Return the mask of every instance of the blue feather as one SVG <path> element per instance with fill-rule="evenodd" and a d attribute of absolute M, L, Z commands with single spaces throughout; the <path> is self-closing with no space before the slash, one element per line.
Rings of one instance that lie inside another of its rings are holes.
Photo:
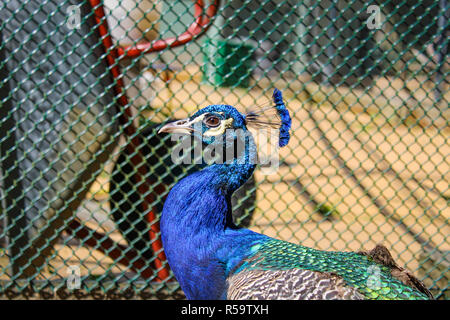
<path fill-rule="evenodd" d="M 170 266 L 188 299 L 226 299 L 226 278 L 234 271 L 253 245 L 270 238 L 246 229 L 239 229 L 232 222 L 230 201 L 232 193 L 253 173 L 254 165 L 223 164 L 210 166 L 183 179 L 172 188 L 165 202 L 161 220 L 161 234 L 165 252 Z"/>
<path fill-rule="evenodd" d="M 290 137 L 289 131 L 291 127 L 291 118 L 288 110 L 285 105 L 283 101 L 282 92 L 275 87 L 273 94 L 273 100 L 276 106 L 277 112 L 281 119 L 281 124 L 279 134 L 279 146 L 282 147 L 286 146 L 288 144 Z"/>

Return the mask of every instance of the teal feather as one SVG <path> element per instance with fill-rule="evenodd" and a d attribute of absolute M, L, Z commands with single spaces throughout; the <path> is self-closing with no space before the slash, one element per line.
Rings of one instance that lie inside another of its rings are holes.
<path fill-rule="evenodd" d="M 313 271 L 340 277 L 345 285 L 356 289 L 364 299 L 413 300 L 417 299 L 421 300 L 433 297 L 423 285 L 420 289 L 424 292 L 419 291 L 417 287 L 413 287 L 404 283 L 392 274 L 393 267 L 375 262 L 373 258 L 362 253 L 322 251 L 275 239 L 270 239 L 253 246 L 252 252 L 232 273 L 233 275 L 246 274 L 256 271 L 267 271 L 284 270 L 292 273 L 299 269 Z M 373 280 L 373 285 L 368 284 Z"/>

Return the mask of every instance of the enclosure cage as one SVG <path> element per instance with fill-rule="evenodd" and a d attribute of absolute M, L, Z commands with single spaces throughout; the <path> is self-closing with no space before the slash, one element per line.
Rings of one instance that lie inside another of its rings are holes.
<path fill-rule="evenodd" d="M 163 122 L 184 117 L 209 104 L 230 104 L 241 110 L 270 104 L 273 88 L 280 89 L 293 119 L 289 146 L 279 150 L 280 167 L 269 174 L 258 168 L 252 178 L 232 196 L 234 223 L 273 237 L 324 250 L 356 251 L 373 248 L 378 242 L 387 245 L 397 263 L 410 269 L 440 299 L 449 299 L 450 229 L 449 61 L 448 50 L 450 10 L 447 0 L 401 1 L 311 0 L 172 0 L 4 0 L 0 6 L 0 299 L 181 299 L 185 298 L 164 256 L 158 221 L 166 195 L 178 180 L 203 167 L 195 163 L 175 163 L 170 156 L 176 144 L 169 136 L 156 134 Z"/>

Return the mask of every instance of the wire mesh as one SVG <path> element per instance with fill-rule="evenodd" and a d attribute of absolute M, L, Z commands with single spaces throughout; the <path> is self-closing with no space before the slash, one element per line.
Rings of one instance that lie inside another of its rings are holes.
<path fill-rule="evenodd" d="M 259 171 L 232 197 L 236 224 L 278 238 L 324 250 L 361 250 L 384 242 L 400 265 L 408 267 L 440 299 L 449 299 L 449 142 L 449 1 L 269 0 L 240 0 L 220 1 L 96 0 L 10 0 L 0 3 L 0 165 L 1 171 L 0 248 L 0 294 L 2 298 L 115 299 L 183 299 L 183 294 L 164 257 L 157 220 L 169 189 L 181 178 L 203 167 L 195 164 L 175 164 L 170 160 L 174 145 L 169 136 L 155 134 L 162 121 L 182 118 L 208 104 L 227 103 L 243 109 L 268 103 L 274 86 L 282 90 L 293 119 L 292 140 L 281 152 L 281 166 L 277 172 L 268 176 Z"/>

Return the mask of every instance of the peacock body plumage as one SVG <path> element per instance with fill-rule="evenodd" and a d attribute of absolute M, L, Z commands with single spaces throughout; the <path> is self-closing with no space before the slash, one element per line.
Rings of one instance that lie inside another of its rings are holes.
<path fill-rule="evenodd" d="M 256 146 L 251 135 L 230 135 L 235 140 L 244 139 L 245 149 L 237 151 L 233 160 L 222 163 L 215 163 L 180 180 L 171 190 L 165 202 L 161 218 L 161 235 L 167 260 L 188 299 L 428 299 L 432 297 L 424 285 L 408 271 L 397 265 L 386 248 L 380 245 L 368 252 L 338 252 L 322 251 L 276 239 L 234 225 L 231 213 L 231 196 L 252 174 L 255 168 Z M 213 105 L 200 110 L 190 118 L 165 125 L 160 131 L 181 133 L 197 136 L 206 145 L 224 144 L 227 139 L 222 139 L 226 131 L 239 129 L 246 132 L 248 126 L 270 125 L 279 128 L 279 147 L 288 144 L 291 120 L 280 91 L 275 89 L 273 99 L 277 117 L 265 121 L 255 112 L 243 115 L 230 105 Z"/>

